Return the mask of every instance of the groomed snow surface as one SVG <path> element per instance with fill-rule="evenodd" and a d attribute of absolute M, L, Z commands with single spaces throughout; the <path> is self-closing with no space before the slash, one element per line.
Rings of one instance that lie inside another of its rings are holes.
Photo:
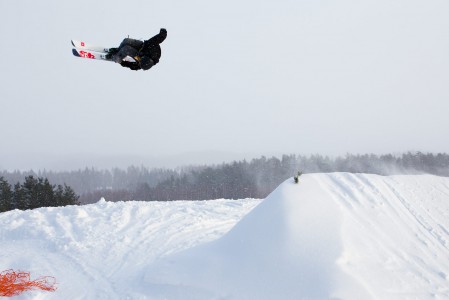
<path fill-rule="evenodd" d="M 265 199 L 160 202 L 128 202 L 110 203 L 103 200 L 93 205 L 35 209 L 31 211 L 13 211 L 0 214 L 0 270 L 17 269 L 31 272 L 32 277 L 47 275 L 56 277 L 58 284 L 57 292 L 27 292 L 14 299 L 266 299 L 351 299 L 356 300 L 449 299 L 449 178 L 428 175 L 384 176 L 361 174 L 333 173 L 302 175 L 297 185 L 290 178 Z"/>

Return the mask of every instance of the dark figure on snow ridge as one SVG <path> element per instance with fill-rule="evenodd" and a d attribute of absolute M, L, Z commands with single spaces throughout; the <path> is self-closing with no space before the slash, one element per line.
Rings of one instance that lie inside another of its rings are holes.
<path fill-rule="evenodd" d="M 158 34 L 148 40 L 143 41 L 129 38 L 124 39 L 118 48 L 111 48 L 109 54 L 112 60 L 124 67 L 130 68 L 132 70 L 147 70 L 159 62 L 161 55 L 161 49 L 160 44 L 166 39 L 167 35 L 166 29 L 162 28 Z"/>

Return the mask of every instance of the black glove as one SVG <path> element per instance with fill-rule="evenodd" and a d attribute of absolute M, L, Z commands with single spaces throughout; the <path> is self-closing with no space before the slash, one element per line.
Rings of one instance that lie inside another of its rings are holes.
<path fill-rule="evenodd" d="M 160 30 L 160 34 L 165 34 L 166 35 L 167 34 L 167 30 L 165 28 L 161 28 Z"/>
<path fill-rule="evenodd" d="M 135 70 L 136 71 L 140 69 L 141 69 L 138 63 L 135 62 L 123 61 L 119 64 L 123 67 L 130 68 L 131 70 Z"/>

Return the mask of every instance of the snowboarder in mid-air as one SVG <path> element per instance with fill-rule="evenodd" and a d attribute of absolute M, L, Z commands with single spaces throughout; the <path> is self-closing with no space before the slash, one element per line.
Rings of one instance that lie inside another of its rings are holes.
<path fill-rule="evenodd" d="M 110 48 L 106 57 L 110 59 L 124 67 L 130 68 L 132 70 L 148 70 L 156 64 L 158 63 L 161 56 L 161 49 L 160 44 L 167 38 L 167 29 L 162 28 L 158 34 L 149 39 L 144 41 L 128 38 L 124 39 L 118 48 Z M 127 59 L 131 57 L 131 60 Z"/>
<path fill-rule="evenodd" d="M 84 42 L 85 41 L 71 40 L 71 42 L 73 47 L 72 52 L 74 56 L 84 58 L 115 62 L 120 64 L 121 66 L 129 68 L 132 70 L 147 70 L 159 62 L 161 55 L 161 49 L 160 44 L 166 39 L 167 35 L 166 29 L 162 28 L 159 33 L 148 40 L 143 41 L 129 38 L 124 39 L 118 48 L 108 48 Z"/>

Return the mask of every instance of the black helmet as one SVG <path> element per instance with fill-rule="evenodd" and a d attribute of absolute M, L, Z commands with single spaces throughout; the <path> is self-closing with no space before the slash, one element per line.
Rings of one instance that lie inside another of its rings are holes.
<path fill-rule="evenodd" d="M 151 58 L 147 56 L 143 56 L 140 61 L 140 66 L 142 70 L 147 70 L 151 68 L 154 64 L 154 62 Z"/>

